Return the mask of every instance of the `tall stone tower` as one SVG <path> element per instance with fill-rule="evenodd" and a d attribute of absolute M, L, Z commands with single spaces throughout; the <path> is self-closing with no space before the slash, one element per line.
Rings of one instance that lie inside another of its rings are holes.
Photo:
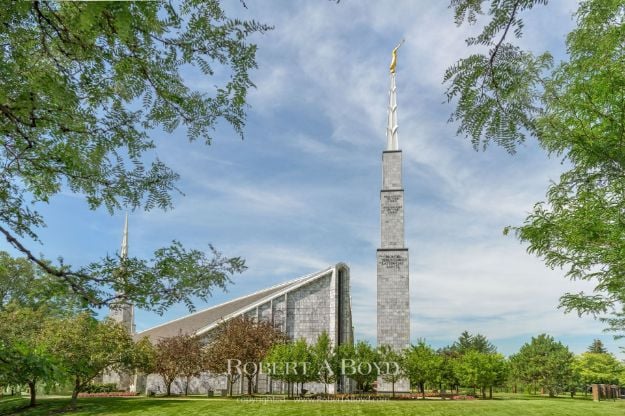
<path fill-rule="evenodd" d="M 386 149 L 382 155 L 382 189 L 380 194 L 381 210 L 381 245 L 377 252 L 377 346 L 387 345 L 397 351 L 405 349 L 410 343 L 409 287 L 409 261 L 408 250 L 404 243 L 404 192 L 402 182 L 402 152 L 399 148 L 398 135 L 395 72 L 397 53 L 400 44 L 393 51 L 393 57 L 390 68 L 390 84 Z M 409 391 L 409 385 L 406 379 L 395 385 L 395 391 Z M 391 391 L 391 385 L 378 380 L 378 391 Z"/>
<path fill-rule="evenodd" d="M 134 313 L 134 306 L 130 303 L 121 301 L 111 306 L 109 317 L 115 321 L 121 323 L 128 331 L 131 335 L 135 333 Z M 126 214 L 123 234 L 120 252 L 120 259 L 126 259 L 128 255 L 128 215 Z"/>

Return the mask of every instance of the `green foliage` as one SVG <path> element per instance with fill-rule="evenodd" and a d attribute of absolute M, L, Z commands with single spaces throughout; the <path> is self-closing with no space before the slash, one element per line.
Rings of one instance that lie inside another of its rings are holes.
<path fill-rule="evenodd" d="M 98 307 L 110 304 L 120 289 L 127 289 L 126 299 L 146 308 L 160 311 L 179 300 L 190 306 L 193 296 L 204 300 L 210 293 L 210 288 L 223 286 L 224 275 L 244 270 L 241 259 L 207 258 L 194 251 L 184 251 L 178 243 L 156 252 L 152 262 L 132 261 L 132 275 L 119 284 L 109 275 L 111 258 L 78 270 L 60 262 L 55 265 L 35 255 L 22 243 L 25 238 L 38 240 L 37 230 L 46 224 L 36 205 L 48 202 L 62 190 L 85 196 L 89 208 L 105 207 L 112 213 L 124 207 L 131 209 L 171 208 L 178 175 L 160 161 L 151 157 L 155 144 L 149 135 L 152 130 L 161 129 L 168 133 L 179 127 L 185 128 L 189 140 L 201 139 L 210 144 L 212 131 L 219 122 L 225 121 L 241 135 L 245 121 L 245 103 L 248 90 L 254 86 L 248 75 L 255 66 L 256 45 L 247 42 L 249 36 L 271 28 L 253 21 L 243 21 L 227 17 L 216 0 L 185 0 L 174 3 L 161 0 L 146 2 L 19 2 L 0 10 L 0 166 L 0 232 L 12 246 L 70 290 L 81 296 L 86 305 Z M 190 74 L 214 80 L 215 86 L 201 91 L 183 81 L 182 68 Z M 167 284 L 153 283 L 163 276 Z"/>
<path fill-rule="evenodd" d="M 378 347 L 378 354 L 379 358 L 382 363 L 396 363 L 399 368 L 395 372 L 391 366 L 388 372 L 384 372 L 381 377 L 385 382 L 391 383 L 392 395 L 394 398 L 395 394 L 395 383 L 405 378 L 406 376 L 405 372 L 402 366 L 405 360 L 403 352 L 396 351 L 391 347 L 387 345 L 382 345 Z"/>
<path fill-rule="evenodd" d="M 450 348 L 452 352 L 459 355 L 463 355 L 470 351 L 475 351 L 488 354 L 489 353 L 496 353 L 496 347 L 484 336 L 480 334 L 473 335 L 465 330 L 453 344 Z"/>
<path fill-rule="evenodd" d="M 545 334 L 540 335 L 532 338 L 531 342 L 523 345 L 518 353 L 510 357 L 510 360 L 514 373 L 518 375 L 520 381 L 535 388 L 542 388 L 549 393 L 550 396 L 554 396 L 567 389 L 573 377 L 573 355 L 565 345 L 555 341 L 552 337 Z"/>
<path fill-rule="evenodd" d="M 576 358 L 574 365 L 575 370 L 579 375 L 581 380 L 585 385 L 597 383 L 598 384 L 620 384 L 625 378 L 625 366 L 615 358 L 612 354 L 604 353 L 597 353 L 587 352 Z"/>
<path fill-rule="evenodd" d="M 117 385 L 114 383 L 91 383 L 82 390 L 86 393 L 106 393 L 113 392 L 117 391 Z"/>
<path fill-rule="evenodd" d="M 507 376 L 507 364 L 505 358 L 500 354 L 480 352 L 476 350 L 470 350 L 456 361 L 455 371 L 462 385 L 477 387 L 481 388 L 482 398 L 486 398 L 486 389 L 503 384 Z M 492 399 L 492 389 L 490 397 Z"/>
<path fill-rule="evenodd" d="M 28 385 L 31 396 L 30 405 L 34 406 L 36 402 L 36 389 L 39 384 L 53 384 L 65 380 L 65 373 L 59 359 L 52 352 L 47 338 L 42 335 L 44 328 L 48 325 L 50 320 L 43 310 L 34 310 L 26 308 L 13 308 L 0 312 L 0 386 L 17 386 Z"/>
<path fill-rule="evenodd" d="M 435 352 L 436 351 L 423 340 L 419 340 L 416 345 L 411 345 L 404 353 L 404 370 L 407 376 L 410 381 L 411 385 L 418 387 L 424 398 L 425 396 L 425 384 L 437 384 L 440 379 L 441 367 L 443 362 L 443 358 Z"/>
<path fill-rule="evenodd" d="M 72 404 L 75 404 L 78 393 L 82 392 L 93 380 L 97 375 L 102 373 L 105 369 L 109 371 L 128 371 L 134 368 L 133 357 L 134 343 L 131 336 L 123 326 L 118 323 L 109 320 L 99 321 L 86 312 L 75 316 L 49 321 L 44 330 L 44 336 L 52 353 L 58 358 L 65 372 L 73 383 Z"/>
<path fill-rule="evenodd" d="M 377 378 L 377 372 L 374 370 L 368 372 L 369 366 L 379 361 L 378 351 L 374 348 L 366 341 L 359 340 L 355 345 L 348 344 L 344 344 L 339 347 L 341 360 L 345 360 L 345 375 L 356 383 L 357 390 L 364 392 L 371 391 Z M 352 367 L 356 371 L 353 371 L 348 367 Z M 358 372 L 359 368 L 363 371 Z"/>
<path fill-rule="evenodd" d="M 592 344 L 588 347 L 587 352 L 599 354 L 603 354 L 608 353 L 607 349 L 604 346 L 601 340 L 599 339 L 594 339 Z"/>
<path fill-rule="evenodd" d="M 537 56 L 505 41 L 511 30 L 516 38 L 522 35 L 523 22 L 519 15 L 525 10 L 533 8 L 536 4 L 546 4 L 546 0 L 530 0 L 502 1 L 492 0 L 489 12 L 491 20 L 477 37 L 466 39 L 468 46 L 479 45 L 489 47 L 488 54 L 473 54 L 466 58 L 460 60 L 445 71 L 444 82 L 449 83 L 446 94 L 449 101 L 457 100 L 456 109 L 449 120 L 459 121 L 458 133 L 470 138 L 475 148 L 486 147 L 491 141 L 501 145 L 510 152 L 514 152 L 515 145 L 524 141 L 527 133 L 535 134 L 534 118 L 541 113 L 540 99 L 543 73 L 552 66 L 552 56 L 547 53 Z M 466 20 L 471 24 L 477 23 L 477 15 L 482 14 L 482 1 L 470 0 L 452 0 L 450 7 L 454 8 L 456 24 L 460 25 Z"/>
<path fill-rule="evenodd" d="M 339 360 L 331 341 L 327 331 L 323 331 L 318 337 L 316 343 L 311 346 L 311 355 L 313 371 L 317 374 L 317 381 L 323 383 L 326 394 L 328 385 L 337 381 L 337 374 L 341 374 L 337 370 L 340 365 Z"/>
<path fill-rule="evenodd" d="M 445 79 L 448 83 L 448 99 L 458 100 L 452 119 L 460 122 L 459 132 L 470 137 L 475 146 L 496 142 L 510 151 L 529 134 L 536 137 L 541 146 L 551 155 L 563 159 L 568 169 L 548 189 L 546 201 L 537 203 L 521 227 L 507 228 L 505 232 L 514 230 L 520 240 L 528 244 L 528 251 L 542 258 L 549 267 L 566 269 L 569 279 L 592 281 L 595 286 L 591 293 L 566 293 L 559 301 L 564 310 L 601 317 L 611 330 L 619 332 L 625 328 L 625 266 L 622 253 L 622 242 L 625 237 L 622 216 L 625 205 L 625 149 L 622 145 L 625 115 L 623 87 L 625 80 L 623 45 L 625 41 L 625 3 L 621 0 L 587 0 L 580 2 L 576 15 L 577 26 L 567 37 L 568 59 L 553 67 L 548 53 L 535 57 L 529 52 L 505 42 L 508 29 L 513 29 L 518 38 L 522 26 L 521 11 L 546 1 L 521 0 L 506 2 L 492 0 L 489 13 L 491 21 L 477 39 L 469 39 L 467 43 L 491 46 L 487 54 L 476 54 L 460 61 L 446 72 Z M 475 22 L 481 3 L 476 1 L 452 1 L 458 24 L 465 19 Z"/>
<path fill-rule="evenodd" d="M 313 348 L 308 345 L 305 339 L 302 338 L 292 342 L 285 342 L 276 344 L 271 347 L 266 356 L 265 361 L 271 366 L 270 370 L 273 378 L 288 383 L 290 387 L 298 383 L 302 384 L 307 382 L 319 380 L 317 369 L 315 366 L 316 362 L 314 356 Z M 292 395 L 292 388 L 289 388 L 288 394 Z"/>
<path fill-rule="evenodd" d="M 43 309 L 47 315 L 61 316 L 78 312 L 81 304 L 79 299 L 54 277 L 48 274 L 25 258 L 14 258 L 4 251 L 0 251 L 0 311 L 15 308 L 28 308 L 36 310 Z"/>

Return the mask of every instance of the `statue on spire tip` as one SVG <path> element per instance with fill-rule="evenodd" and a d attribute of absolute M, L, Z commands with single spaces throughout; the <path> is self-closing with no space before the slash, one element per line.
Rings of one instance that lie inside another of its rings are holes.
<path fill-rule="evenodd" d="M 398 49 L 402 46 L 406 39 L 402 39 L 400 43 L 393 49 L 392 54 L 392 60 L 389 68 L 391 73 L 394 74 L 395 72 L 397 61 L 397 53 Z"/>

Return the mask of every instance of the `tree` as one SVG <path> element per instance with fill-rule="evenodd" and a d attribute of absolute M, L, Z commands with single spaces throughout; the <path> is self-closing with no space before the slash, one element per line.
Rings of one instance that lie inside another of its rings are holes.
<path fill-rule="evenodd" d="M 287 396 L 292 398 L 293 392 L 293 384 L 297 382 L 297 372 L 302 370 L 295 364 L 293 369 L 292 367 L 286 368 L 286 363 L 297 363 L 295 355 L 293 343 L 289 342 L 275 343 L 267 353 L 265 360 L 270 366 L 271 377 L 276 380 L 280 380 L 287 383 Z"/>
<path fill-rule="evenodd" d="M 206 349 L 198 337 L 186 334 L 180 334 L 175 337 L 176 351 L 171 351 L 174 355 L 168 358 L 177 362 L 178 375 L 185 380 L 184 394 L 187 396 L 191 377 L 198 377 L 201 372 L 208 368 L 208 357 Z M 170 392 L 168 387 L 168 396 Z"/>
<path fill-rule="evenodd" d="M 318 377 L 318 381 L 324 384 L 324 390 L 327 395 L 328 390 L 327 385 L 336 382 L 338 372 L 334 372 L 337 367 L 337 355 L 335 352 L 328 334 L 327 331 L 323 331 L 318 337 L 316 343 L 311 348 L 311 355 L 314 369 Z"/>
<path fill-rule="evenodd" d="M 443 360 L 441 356 L 436 353 L 432 347 L 426 344 L 425 340 L 419 340 L 416 345 L 411 345 L 404 353 L 404 370 L 411 384 L 419 388 L 423 398 L 425 398 L 425 387 L 427 383 L 437 384 L 439 380 L 440 370 Z"/>
<path fill-rule="evenodd" d="M 484 353 L 496 353 L 496 347 L 484 336 L 480 334 L 472 335 L 467 331 L 465 329 L 459 337 L 457 341 L 452 344 L 451 349 L 461 356 L 469 351 L 476 351 Z"/>
<path fill-rule="evenodd" d="M 309 346 L 305 339 L 301 338 L 293 342 L 281 342 L 272 346 L 266 355 L 265 362 L 269 367 L 268 369 L 274 379 L 281 380 L 287 383 L 287 393 L 289 397 L 293 396 L 298 384 L 299 384 L 299 391 L 303 394 L 303 387 L 304 383 L 319 380 L 324 363 L 318 361 L 315 355 L 315 346 Z M 320 345 L 325 346 L 325 338 L 323 334 L 317 339 L 321 341 Z M 325 374 L 328 378 L 332 376 L 332 371 Z"/>
<path fill-rule="evenodd" d="M 581 380 L 584 385 L 595 384 L 618 384 L 625 374 L 625 366 L 615 358 L 612 354 L 606 353 L 600 353 L 586 352 L 575 358 L 574 368 L 579 374 Z"/>
<path fill-rule="evenodd" d="M 33 309 L 34 310 L 45 309 L 47 316 L 65 316 L 77 313 L 84 309 L 79 298 L 72 293 L 63 283 L 46 273 L 39 267 L 22 257 L 14 258 L 4 251 L 0 251 L 0 311 L 12 307 Z"/>
<path fill-rule="evenodd" d="M 622 69 L 622 54 L 624 14 L 622 0 L 586 0 L 580 2 L 576 14 L 577 27 L 566 36 L 568 58 L 555 66 L 549 53 L 535 55 L 516 46 L 507 40 L 513 33 L 516 38 L 522 36 L 523 22 L 521 14 L 537 5 L 546 4 L 547 0 L 519 0 L 503 2 L 492 0 L 488 13 L 491 18 L 478 36 L 467 39 L 468 44 L 489 47 L 488 53 L 474 54 L 461 60 L 446 71 L 447 96 L 457 104 L 451 118 L 459 123 L 458 133 L 469 137 L 477 149 L 495 141 L 513 154 L 517 145 L 533 136 L 549 155 L 561 158 L 568 169 L 548 189 L 545 201 L 537 203 L 522 225 L 505 229 L 506 233 L 512 230 L 522 242 L 527 243 L 529 252 L 542 258 L 549 267 L 566 269 L 568 279 L 593 281 L 595 287 L 591 293 L 566 293 L 559 300 L 566 312 L 574 311 L 599 317 L 614 331 L 624 331 L 625 267 L 621 254 L 624 232 L 621 215 L 625 206 L 625 149 L 622 145 L 622 132 L 625 126 L 622 86 L 625 81 L 625 73 Z M 482 11 L 483 1 L 452 0 L 457 25 L 467 21 L 473 25 Z"/>
<path fill-rule="evenodd" d="M 0 379 L 3 385 L 19 386 L 27 385 L 30 392 L 30 407 L 34 407 L 36 403 L 36 394 L 37 386 L 41 383 L 53 383 L 64 380 L 65 376 L 62 366 L 59 365 L 59 361 L 50 350 L 48 341 L 42 334 L 50 319 L 42 309 L 37 311 L 27 308 L 21 308 L 13 307 L 7 310 L 0 311 Z"/>
<path fill-rule="evenodd" d="M 507 374 L 507 365 L 505 359 L 501 354 L 485 353 L 474 350 L 470 350 L 457 361 L 456 368 L 456 372 L 462 384 L 475 388 L 479 387 L 483 398 L 486 398 L 486 389 L 489 388 L 489 398 L 492 398 L 492 390 L 493 386 L 500 385 L 505 381 Z"/>
<path fill-rule="evenodd" d="M 343 374 L 355 382 L 358 390 L 363 392 L 370 391 L 378 376 L 378 374 L 373 364 L 379 361 L 378 352 L 366 341 L 359 340 L 355 345 L 349 344 L 341 344 L 339 353 L 342 362 L 342 366 L 345 370 Z"/>
<path fill-rule="evenodd" d="M 22 305 L 28 302 L 28 289 L 35 279 L 35 270 L 33 265 L 27 259 L 21 258 L 13 258 L 6 252 L 0 250 L 0 310 L 4 310 L 9 303 Z"/>
<path fill-rule="evenodd" d="M 450 346 L 437 350 L 437 353 L 442 359 L 440 370 L 439 382 L 440 382 L 441 391 L 443 390 L 443 386 L 447 386 L 451 389 L 455 388 L 457 393 L 458 393 L 460 382 L 456 370 L 456 362 L 461 356 Z"/>
<path fill-rule="evenodd" d="M 235 379 L 243 374 L 248 379 L 248 394 L 252 395 L 252 384 L 259 370 L 258 365 L 265 357 L 273 345 L 284 342 L 287 338 L 281 331 L 273 326 L 271 322 L 255 320 L 244 316 L 240 316 L 229 320 L 221 324 L 216 331 L 208 346 L 209 368 L 213 372 L 226 374 L 230 381 L 230 394 L 232 394 L 232 385 Z M 239 360 L 241 364 L 250 363 L 257 364 L 253 372 L 251 367 L 247 372 L 232 365 L 228 374 L 228 360 Z"/>
<path fill-rule="evenodd" d="M 523 382 L 534 387 L 534 392 L 538 386 L 547 391 L 550 397 L 555 396 L 569 385 L 572 378 L 573 368 L 573 354 L 562 343 L 554 341 L 553 337 L 541 333 L 538 337 L 532 337 L 531 342 L 523 345 L 518 353 L 511 357 L 511 363 L 515 367 L 514 371 L 519 375 L 519 379 Z"/>
<path fill-rule="evenodd" d="M 75 407 L 78 395 L 100 374 L 106 369 L 117 371 L 131 371 L 135 366 L 133 362 L 134 354 L 133 355 L 134 344 L 132 338 L 125 328 L 118 323 L 109 320 L 99 321 L 86 312 L 72 317 L 50 321 L 45 329 L 44 336 L 50 346 L 50 351 L 57 357 L 68 376 L 72 380 L 73 388 L 71 399 L 71 406 Z"/>
<path fill-rule="evenodd" d="M 378 349 L 378 354 L 381 362 L 386 363 L 396 363 L 398 368 L 394 369 L 389 368 L 389 372 L 384 372 L 381 377 L 383 381 L 385 381 L 391 384 L 392 397 L 395 397 L 395 384 L 406 377 L 404 370 L 403 372 L 402 364 L 404 361 L 404 356 L 402 352 L 398 352 L 388 345 L 381 345 Z"/>
<path fill-rule="evenodd" d="M 0 77 L 0 192 L 0 232 L 12 247 L 83 299 L 84 304 L 93 307 L 107 306 L 118 301 L 129 301 L 140 308 L 162 312 L 174 303 L 183 302 L 192 310 L 194 299 L 206 300 L 215 288 L 224 288 L 231 275 L 245 269 L 243 259 L 224 257 L 211 248 L 212 254 L 185 249 L 175 240 L 171 246 L 156 250 L 151 260 L 124 259 L 124 272 L 119 272 L 119 259 L 108 257 L 84 267 L 72 267 L 61 261 L 56 265 L 34 254 L 27 246 L 26 239 L 39 241 L 37 230 L 46 224 L 37 207 L 62 191 L 84 196 L 90 209 L 104 207 L 111 213 L 125 209 L 171 208 L 178 175 L 150 153 L 156 146 L 150 135 L 151 130 L 162 129 L 169 134 L 179 126 L 185 128 L 189 140 L 201 139 L 210 144 L 211 132 L 219 122 L 226 121 L 240 135 L 245 123 L 246 94 L 253 85 L 248 73 L 255 67 L 256 45 L 248 43 L 249 36 L 271 29 L 264 24 L 228 18 L 217 0 L 184 0 L 174 3 L 161 0 L 150 2 L 78 2 L 42 1 L 22 2 L 0 10 L 0 23 L 2 39 Z M 210 78 L 217 69 L 223 75 L 211 91 L 200 91 L 187 84 L 180 73 L 183 67 Z"/>
<path fill-rule="evenodd" d="M 191 335 L 181 333 L 175 336 L 162 338 L 153 346 L 146 336 L 134 344 L 132 362 L 134 367 L 146 373 L 156 373 L 162 377 L 166 387 L 166 396 L 171 395 L 171 386 L 177 377 L 182 377 L 185 381 L 184 394 L 187 395 L 191 377 L 199 376 L 201 372 L 208 369 L 208 358 L 207 351 L 200 339 Z"/>
<path fill-rule="evenodd" d="M 317 380 L 318 376 L 316 365 L 311 346 L 309 346 L 305 339 L 301 338 L 289 344 L 289 356 L 293 363 L 297 363 L 297 371 L 293 374 L 292 381 L 299 385 L 299 389 L 300 395 L 304 393 L 303 387 L 305 383 Z"/>
<path fill-rule="evenodd" d="M 185 334 L 178 334 L 180 335 L 169 337 L 165 337 L 158 340 L 154 348 L 153 366 L 152 370 L 162 378 L 166 388 L 166 396 L 171 396 L 171 386 L 175 380 L 182 372 L 180 358 L 185 352 L 184 348 L 185 344 L 184 342 Z"/>
<path fill-rule="evenodd" d="M 599 339 L 594 339 L 591 345 L 588 347 L 587 352 L 591 353 L 600 354 L 604 354 L 608 353 L 607 349 L 604 346 L 601 340 Z"/>

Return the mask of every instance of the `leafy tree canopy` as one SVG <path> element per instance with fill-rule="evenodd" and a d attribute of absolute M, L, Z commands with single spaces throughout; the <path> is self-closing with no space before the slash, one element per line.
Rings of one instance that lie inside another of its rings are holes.
<path fill-rule="evenodd" d="M 470 350 L 457 361 L 455 368 L 461 383 L 467 386 L 479 387 L 483 398 L 486 398 L 486 389 L 490 388 L 490 397 L 492 400 L 492 387 L 501 384 L 505 381 L 507 374 L 507 364 L 505 359 L 501 354 L 480 352 L 476 350 Z"/>
<path fill-rule="evenodd" d="M 404 351 L 404 370 L 407 376 L 410 381 L 411 385 L 418 387 L 424 399 L 425 395 L 425 385 L 429 383 L 434 384 L 440 382 L 439 377 L 441 373 L 441 369 L 443 362 L 443 357 L 437 353 L 431 346 L 421 339 L 416 344 L 409 347 Z"/>
<path fill-rule="evenodd" d="M 566 269 L 569 279 L 592 281 L 595 285 L 593 292 L 567 293 L 561 297 L 560 304 L 565 310 L 601 317 L 613 331 L 625 330 L 623 306 L 625 299 L 625 265 L 622 254 L 625 231 L 622 216 L 625 205 L 625 149 L 622 145 L 625 115 L 625 72 L 623 68 L 625 33 L 625 3 L 621 0 L 586 0 L 580 2 L 575 16 L 577 25 L 566 39 L 568 58 L 556 64 L 548 51 L 537 55 L 514 44 L 514 39 L 523 36 L 523 12 L 536 6 L 548 4 L 546 0 L 485 1 L 481 0 L 451 0 L 457 24 L 475 24 L 481 15 L 487 14 L 489 19 L 478 36 L 467 39 L 467 45 L 487 48 L 486 53 L 475 53 L 460 60 L 446 71 L 447 97 L 456 104 L 451 119 L 459 124 L 458 133 L 469 138 L 477 149 L 494 142 L 514 154 L 518 144 L 533 136 L 549 155 L 561 158 L 568 168 L 557 181 L 549 185 L 545 201 L 537 203 L 522 225 L 505 231 L 513 230 L 521 241 L 527 243 L 529 252 L 541 257 L 549 267 Z M 491 5 L 485 11 L 484 3 Z"/>
<path fill-rule="evenodd" d="M 530 342 L 523 345 L 520 349 L 518 353 L 510 357 L 511 365 L 514 369 L 514 372 L 522 382 L 545 389 L 550 396 L 554 396 L 563 391 L 568 387 L 573 376 L 573 355 L 566 346 L 559 342 L 556 342 L 553 337 L 541 333 L 538 337 L 532 337 Z"/>
<path fill-rule="evenodd" d="M 78 269 L 62 263 L 56 265 L 34 254 L 27 246 L 28 239 L 39 241 L 37 230 L 46 224 L 36 206 L 50 202 L 62 189 L 83 196 L 91 209 L 102 207 L 113 213 L 121 209 L 171 208 L 178 175 L 158 159 L 149 159 L 155 144 L 149 134 L 155 128 L 169 133 L 179 127 L 185 129 L 189 140 L 201 139 L 210 144 L 212 129 L 223 120 L 241 135 L 245 121 L 245 103 L 248 90 L 254 86 L 248 75 L 255 66 L 256 46 L 248 42 L 248 36 L 271 29 L 266 25 L 226 17 L 217 0 L 184 0 L 173 3 L 160 0 L 147 2 L 18 2 L 0 10 L 0 200 L 0 232 L 12 246 L 68 288 L 81 296 L 86 305 L 98 307 L 110 304 L 120 292 L 139 307 L 160 312 L 172 304 L 183 301 L 192 309 L 191 297 L 208 298 L 213 287 L 223 287 L 230 275 L 245 269 L 240 258 L 225 258 L 214 252 L 211 257 L 195 250 L 186 250 L 178 243 L 156 251 L 152 260 L 128 259 L 125 275 L 116 275 L 111 271 L 119 259 L 109 258 Z M 201 92 L 186 83 L 180 71 L 192 70 L 214 81 L 215 87 Z"/>
<path fill-rule="evenodd" d="M 0 251 L 0 311 L 18 308 L 30 308 L 36 310 L 44 310 L 47 315 L 59 316 L 78 312 L 81 308 L 81 300 L 54 277 L 44 272 L 41 268 L 24 258 L 14 258 L 4 251 Z"/>
<path fill-rule="evenodd" d="M 51 320 L 44 309 L 33 310 L 29 308 L 13 305 L 8 309 L 0 311 L 0 386 L 17 386 L 28 385 L 30 392 L 30 407 L 35 406 L 37 389 L 41 384 L 53 384 L 66 380 L 66 375 L 59 359 L 53 354 L 48 339 L 43 335 L 46 327 L 51 324 Z"/>
<path fill-rule="evenodd" d="M 131 336 L 123 326 L 110 320 L 98 321 L 88 313 L 84 313 L 62 319 L 50 320 L 44 329 L 43 336 L 46 340 L 52 353 L 60 359 L 61 366 L 73 384 L 72 401 L 74 407 L 79 393 L 83 390 L 92 382 L 94 378 L 105 370 L 130 370 L 134 368 L 133 358 L 136 356 L 134 352 L 134 343 Z"/>
<path fill-rule="evenodd" d="M 575 370 L 579 373 L 580 378 L 586 385 L 595 383 L 602 384 L 618 384 L 625 380 L 625 366 L 620 362 L 612 354 L 604 353 L 599 353 L 587 352 L 576 358 L 574 365 Z"/>

